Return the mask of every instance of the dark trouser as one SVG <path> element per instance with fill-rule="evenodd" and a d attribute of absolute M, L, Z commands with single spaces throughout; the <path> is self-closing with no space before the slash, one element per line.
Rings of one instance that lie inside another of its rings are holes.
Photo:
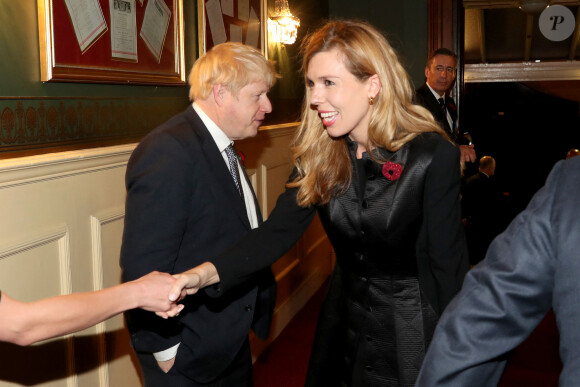
<path fill-rule="evenodd" d="M 141 367 L 144 380 L 144 387 L 234 387 L 253 387 L 253 378 L 252 361 L 249 343 L 247 339 L 239 352 L 225 371 L 214 380 L 208 383 L 200 383 L 188 378 L 173 368 L 167 374 L 161 370 L 152 354 L 142 353 L 137 354 Z"/>

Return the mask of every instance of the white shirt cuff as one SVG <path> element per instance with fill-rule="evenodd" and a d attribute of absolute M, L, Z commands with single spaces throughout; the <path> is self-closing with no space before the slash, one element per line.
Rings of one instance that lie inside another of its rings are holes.
<path fill-rule="evenodd" d="M 158 362 L 163 361 L 167 361 L 172 359 L 176 356 L 180 343 L 179 343 L 174 346 L 162 351 L 154 353 L 153 354 L 155 358 Z"/>

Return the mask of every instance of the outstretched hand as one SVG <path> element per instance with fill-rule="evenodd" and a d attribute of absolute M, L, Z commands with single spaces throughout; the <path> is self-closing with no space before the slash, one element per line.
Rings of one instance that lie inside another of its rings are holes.
<path fill-rule="evenodd" d="M 170 292 L 169 296 L 169 300 L 174 302 L 182 299 L 188 295 L 192 295 L 198 292 L 201 284 L 201 276 L 195 267 L 194 269 L 188 271 L 174 276 L 176 280 Z"/>
<path fill-rule="evenodd" d="M 153 311 L 161 317 L 167 318 L 169 316 L 173 317 L 178 314 L 185 307 L 176 303 L 180 300 L 171 300 L 166 297 L 167 292 L 170 292 L 176 281 L 172 275 L 155 271 L 127 284 L 136 290 L 136 294 L 138 298 L 138 307 L 148 311 Z"/>
<path fill-rule="evenodd" d="M 174 275 L 175 281 L 168 295 L 168 300 L 174 303 L 178 302 L 188 295 L 192 295 L 198 292 L 200 288 L 219 282 L 219 276 L 215 267 L 212 263 L 206 262 L 183 273 Z M 180 308 L 176 314 L 174 309 L 166 312 L 158 312 L 157 315 L 164 318 L 176 316 L 181 310 Z"/>

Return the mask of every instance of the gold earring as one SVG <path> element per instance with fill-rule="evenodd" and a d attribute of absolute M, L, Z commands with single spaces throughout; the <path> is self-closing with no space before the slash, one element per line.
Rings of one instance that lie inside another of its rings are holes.
<path fill-rule="evenodd" d="M 369 97 L 369 99 L 368 97 L 369 105 L 373 105 L 374 103 L 374 97 Z"/>

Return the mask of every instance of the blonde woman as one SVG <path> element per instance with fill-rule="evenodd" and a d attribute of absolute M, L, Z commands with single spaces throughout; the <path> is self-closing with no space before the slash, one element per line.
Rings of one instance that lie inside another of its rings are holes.
<path fill-rule="evenodd" d="M 445 307 L 459 290 L 468 265 L 459 205 L 460 171 L 460 152 L 439 128 L 427 110 L 412 103 L 413 91 L 406 73 L 389 43 L 376 29 L 365 23 L 353 21 L 331 21 L 306 39 L 302 48 L 306 90 L 303 118 L 293 148 L 295 169 L 269 220 L 228 252 L 178 277 L 171 299 L 196 292 L 199 287 L 220 282 L 206 291 L 222 294 L 284 254 L 301 235 L 317 211 L 334 248 L 337 259 L 326 298 L 321 310 L 306 385 L 353 386 L 413 386 L 439 316 Z"/>

